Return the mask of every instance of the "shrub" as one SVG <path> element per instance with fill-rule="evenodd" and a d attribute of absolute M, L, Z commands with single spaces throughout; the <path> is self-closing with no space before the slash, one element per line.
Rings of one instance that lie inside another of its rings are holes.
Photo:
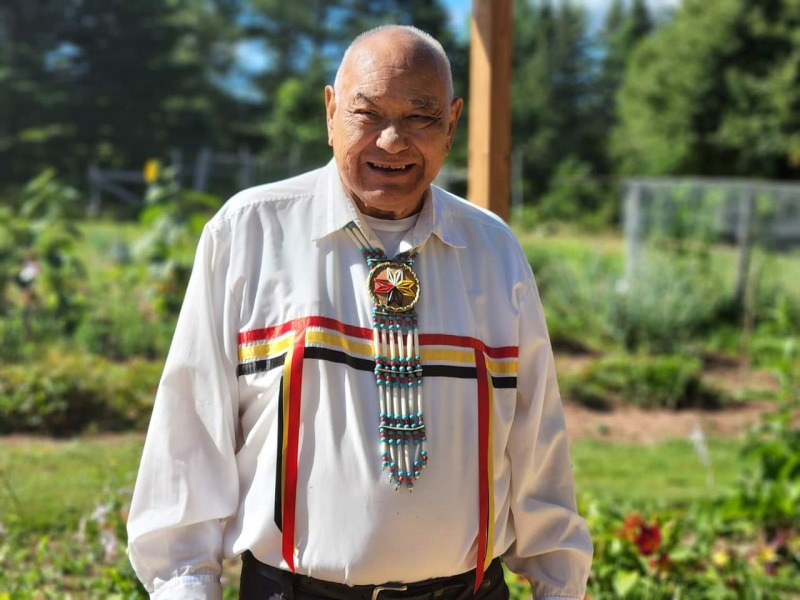
<path fill-rule="evenodd" d="M 130 492 L 126 490 L 118 493 L 106 493 L 91 513 L 84 516 L 77 531 L 69 531 L 55 535 L 32 535 L 12 520 L 0 524 L 0 591 L 0 598 L 106 598 L 147 599 L 148 595 L 137 579 L 125 552 L 126 538 L 125 528 L 129 506 Z"/>
<path fill-rule="evenodd" d="M 782 383 L 778 411 L 762 415 L 761 422 L 750 431 L 747 444 L 742 451 L 742 462 L 749 467 L 744 471 L 738 490 L 724 502 L 726 517 L 761 522 L 769 536 L 778 539 L 786 539 L 786 532 L 798 528 L 800 521 L 800 419 L 800 349 L 792 343 L 787 343 L 778 370 Z M 800 541 L 798 539 L 796 560 L 800 563 Z"/>
<path fill-rule="evenodd" d="M 585 498 L 579 511 L 586 517 L 594 542 L 594 558 L 588 586 L 589 595 L 597 600 L 624 598 L 630 600 L 669 600 L 677 598 L 698 598 L 779 600 L 799 591 L 800 564 L 794 548 L 800 545 L 800 531 L 787 529 L 785 537 L 778 541 L 766 535 L 757 522 L 732 522 L 724 520 L 714 504 L 697 505 L 686 514 L 663 510 L 643 513 L 634 509 L 616 507 Z"/>
<path fill-rule="evenodd" d="M 543 220 L 561 219 L 593 226 L 611 223 L 611 215 L 609 208 L 614 205 L 613 198 L 592 175 L 592 166 L 572 154 L 559 163 L 549 183 L 549 190 L 542 196 L 538 209 L 539 216 Z"/>
<path fill-rule="evenodd" d="M 725 321 L 733 303 L 733 296 L 717 272 L 691 257 L 684 259 L 676 256 L 652 255 L 636 272 L 632 282 L 622 282 L 617 288 L 617 294 L 610 306 L 609 319 L 611 335 L 628 350 L 643 350 L 659 353 L 674 353 L 712 328 Z"/>
<path fill-rule="evenodd" d="M 701 362 L 697 359 L 679 355 L 653 356 L 634 356 L 626 355 L 604 358 L 594 362 L 583 371 L 562 377 L 562 388 L 564 396 L 573 401 L 594 409 L 609 409 L 617 402 L 636 405 L 645 408 L 667 408 L 672 409 L 695 408 L 719 408 L 725 399 L 721 392 L 710 387 L 701 380 Z"/>
<path fill-rule="evenodd" d="M 163 317 L 158 313 L 144 293 L 145 284 L 136 272 L 124 267 L 117 267 L 106 274 L 102 302 L 96 302 L 75 333 L 74 340 L 82 348 L 92 353 L 101 355 L 112 360 L 124 360 L 134 357 L 155 359 L 166 355 L 175 326 L 175 317 Z"/>
<path fill-rule="evenodd" d="M 102 358 L 65 349 L 54 349 L 30 363 L 0 367 L 0 433 L 22 432 L 43 433 L 54 435 L 69 435 L 91 428 L 102 430 L 116 430 L 145 427 L 149 417 L 162 365 L 143 361 L 133 361 L 123 364 L 112 363 Z"/>
<path fill-rule="evenodd" d="M 616 269 L 602 256 L 580 256 L 573 260 L 555 259 L 552 253 L 529 250 L 527 255 L 532 264 L 544 306 L 550 338 L 555 342 L 584 342 L 603 341 L 608 338 L 608 318 L 609 306 L 613 299 Z"/>

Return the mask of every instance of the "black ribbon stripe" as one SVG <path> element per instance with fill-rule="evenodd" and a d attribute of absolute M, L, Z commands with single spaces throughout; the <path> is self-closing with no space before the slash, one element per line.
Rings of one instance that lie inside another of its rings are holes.
<path fill-rule="evenodd" d="M 285 361 L 285 354 L 265 359 L 257 359 L 257 360 L 239 364 L 237 368 L 237 376 L 247 375 L 260 372 L 266 372 L 278 367 L 282 367 Z"/>
<path fill-rule="evenodd" d="M 362 371 L 373 372 L 375 367 L 374 360 L 355 357 L 342 351 L 324 347 L 306 346 L 304 353 L 304 358 L 322 360 L 346 365 L 356 370 Z M 461 379 L 477 379 L 477 371 L 476 367 L 433 364 L 422 364 L 423 377 L 445 377 Z M 283 365 L 286 354 L 266 359 L 260 359 L 238 365 L 237 372 L 238 376 L 268 371 Z M 517 376 L 499 376 L 491 375 L 494 389 L 513 389 L 517 387 Z"/>

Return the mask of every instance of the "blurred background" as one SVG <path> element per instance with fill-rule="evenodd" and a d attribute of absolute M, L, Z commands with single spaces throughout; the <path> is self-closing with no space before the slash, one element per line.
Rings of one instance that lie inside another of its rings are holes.
<path fill-rule="evenodd" d="M 511 219 L 536 275 L 551 334 L 571 441 L 579 504 L 592 530 L 596 551 L 588 598 L 800 598 L 800 125 L 800 2 L 787 0 L 518 0 L 514 2 Z M 365 29 L 384 23 L 414 24 L 440 39 L 451 58 L 456 93 L 468 99 L 470 0 L 4 0 L 0 5 L 0 598 L 145 598 L 125 556 L 125 518 L 154 394 L 204 222 L 237 190 L 321 166 L 329 159 L 322 96 L 350 39 Z M 467 121 L 464 117 L 440 185 L 466 195 Z M 238 563 L 227 562 L 224 580 L 226 598 L 236 598 Z M 508 573 L 514 599 L 530 595 L 525 583 Z"/>

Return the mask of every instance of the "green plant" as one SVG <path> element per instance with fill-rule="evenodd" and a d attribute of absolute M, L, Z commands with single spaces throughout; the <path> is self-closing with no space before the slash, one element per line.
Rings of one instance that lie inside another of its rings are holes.
<path fill-rule="evenodd" d="M 562 390 L 565 397 L 573 401 L 595 409 L 609 409 L 616 403 L 632 404 L 646 408 L 667 408 L 672 409 L 695 408 L 718 408 L 724 401 L 723 394 L 701 381 L 701 365 L 699 360 L 681 355 L 651 356 L 638 356 L 624 355 L 603 358 L 593 362 L 589 367 L 579 372 L 562 378 Z"/>
<path fill-rule="evenodd" d="M 125 490 L 118 492 L 102 491 L 101 500 L 89 514 L 84 515 L 77 530 L 68 531 L 61 535 L 31 535 L 13 520 L 0 525 L 4 535 L 0 543 L 0 592 L 1 599 L 52 597 L 90 597 L 144 599 L 148 596 L 136 577 L 124 551 L 126 536 L 125 527 L 130 491 Z"/>
<path fill-rule="evenodd" d="M 0 366 L 0 433 L 23 432 L 36 432 L 62 436 L 77 433 L 90 427 L 101 430 L 116 430 L 134 427 L 143 428 L 148 420 L 161 368 L 161 364 L 135 361 L 120 365 L 109 362 L 102 358 L 57 348 L 52 348 L 35 362 L 21 365 Z"/>
<path fill-rule="evenodd" d="M 765 538 L 757 522 L 748 523 L 749 527 L 731 528 L 714 504 L 696 504 L 687 514 L 670 510 L 643 510 L 628 506 L 611 506 L 593 498 L 583 498 L 579 508 L 586 519 L 593 537 L 595 552 L 588 590 L 594 600 L 671 600 L 677 598 L 748 600 L 752 598 L 775 600 L 786 598 L 799 591 L 800 563 L 790 549 L 800 545 L 800 536 L 793 534 L 777 545 Z"/>
<path fill-rule="evenodd" d="M 603 216 L 608 217 L 608 208 L 612 204 L 601 186 L 593 176 L 591 165 L 575 156 L 570 155 L 558 164 L 549 183 L 548 191 L 543 195 L 538 206 L 538 215 L 541 220 L 563 220 L 587 222 L 590 215 L 596 220 L 603 221 Z M 611 221 L 606 220 L 606 225 Z"/>
<path fill-rule="evenodd" d="M 102 287 L 103 300 L 93 304 L 75 333 L 74 340 L 77 345 L 92 353 L 114 360 L 124 360 L 134 357 L 157 359 L 166 355 L 175 326 L 174 318 L 156 311 L 146 293 L 147 285 L 140 273 L 141 269 L 132 268 L 126 264 L 104 269 Z"/>
<path fill-rule="evenodd" d="M 212 195 L 182 188 L 176 168 L 167 168 L 159 179 L 149 186 L 145 197 L 146 207 L 140 215 L 140 223 L 150 231 L 138 242 L 137 255 L 148 264 L 149 290 L 156 309 L 164 315 L 176 315 L 180 309 L 192 266 L 192 253 L 205 223 L 211 215 L 220 205 L 219 199 Z"/>
<path fill-rule="evenodd" d="M 729 519 L 751 520 L 762 524 L 769 538 L 784 537 L 787 531 L 800 535 L 800 354 L 796 343 L 791 340 L 784 343 L 783 360 L 778 364 L 782 387 L 778 410 L 762 415 L 761 422 L 749 433 L 748 442 L 742 452 L 742 461 L 751 466 L 743 474 L 737 491 L 725 502 L 724 507 Z"/>
<path fill-rule="evenodd" d="M 75 245 L 81 234 L 72 220 L 77 213 L 80 195 L 75 189 L 58 182 L 54 169 L 47 169 L 25 186 L 19 215 L 21 219 L 27 219 L 32 233 L 32 245 L 26 250 L 28 264 L 36 264 L 41 271 L 37 281 L 32 281 L 30 285 L 33 295 L 38 292 L 43 308 L 54 313 L 67 333 L 71 333 L 80 321 L 86 303 L 85 292 L 81 284 L 86 275 L 83 263 L 77 255 Z"/>
<path fill-rule="evenodd" d="M 702 259 L 695 256 L 682 257 L 663 253 L 655 253 L 645 259 L 629 281 L 620 281 L 616 288 L 616 296 L 611 304 L 608 316 L 611 335 L 628 350 L 644 350 L 657 353 L 674 353 L 682 350 L 693 340 L 725 320 L 725 316 L 730 310 L 733 300 L 718 272 Z"/>

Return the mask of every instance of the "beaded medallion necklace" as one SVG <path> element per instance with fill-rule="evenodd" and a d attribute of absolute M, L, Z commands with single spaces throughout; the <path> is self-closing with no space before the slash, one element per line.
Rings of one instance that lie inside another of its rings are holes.
<path fill-rule="evenodd" d="M 415 309 L 420 293 L 420 283 L 412 267 L 419 252 L 415 249 L 399 253 L 390 260 L 380 248 L 373 247 L 355 223 L 350 221 L 343 229 L 361 251 L 370 270 L 367 280 L 368 292 L 373 302 L 372 315 L 374 370 L 380 408 L 379 431 L 382 468 L 389 471 L 389 478 L 397 490 L 404 483 L 410 492 L 422 469 L 427 465 L 426 436 L 423 414 L 422 386 L 423 382 L 417 317 Z"/>

